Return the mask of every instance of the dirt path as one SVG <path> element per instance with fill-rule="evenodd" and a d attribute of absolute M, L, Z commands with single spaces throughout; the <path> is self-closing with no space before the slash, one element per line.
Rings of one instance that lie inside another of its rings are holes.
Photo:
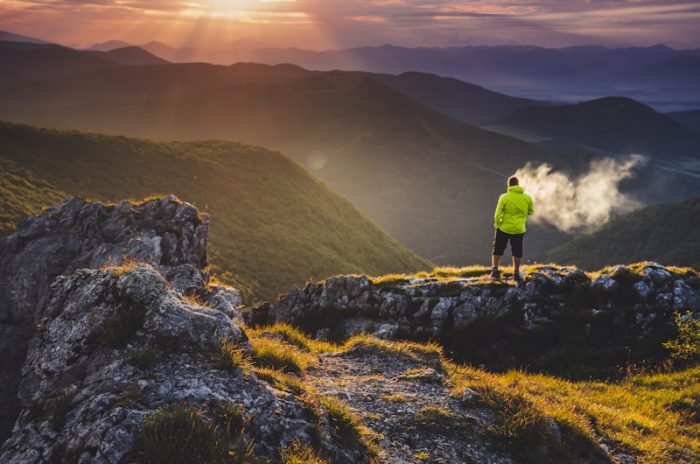
<path fill-rule="evenodd" d="M 400 464 L 407 463 L 512 463 L 506 455 L 486 445 L 489 441 L 485 436 L 483 411 L 464 407 L 460 399 L 451 397 L 447 381 L 437 364 L 421 362 L 409 359 L 397 359 L 395 355 L 388 356 L 384 353 L 352 350 L 347 352 L 320 355 L 320 365 L 307 371 L 307 380 L 320 393 L 337 397 L 346 402 L 368 427 L 382 436 L 379 443 L 384 453 L 383 462 Z"/>

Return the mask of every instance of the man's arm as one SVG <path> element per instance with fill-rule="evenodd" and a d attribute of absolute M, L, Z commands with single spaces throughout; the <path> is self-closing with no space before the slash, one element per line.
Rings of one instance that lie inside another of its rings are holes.
<path fill-rule="evenodd" d="M 498 229 L 502 223 L 505 210 L 505 195 L 500 195 L 498 203 L 494 215 L 494 229 Z"/>
<path fill-rule="evenodd" d="M 529 197 L 528 215 L 530 215 L 534 214 L 534 205 L 533 201 L 531 197 Z"/>

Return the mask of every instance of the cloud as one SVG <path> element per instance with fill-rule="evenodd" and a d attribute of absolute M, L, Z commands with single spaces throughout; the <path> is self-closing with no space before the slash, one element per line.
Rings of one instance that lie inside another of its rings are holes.
<path fill-rule="evenodd" d="M 529 162 L 515 173 L 521 184 L 532 197 L 535 207 L 533 222 L 548 223 L 565 232 L 585 231 L 600 226 L 609 220 L 612 214 L 630 210 L 640 206 L 635 200 L 620 191 L 620 182 L 634 176 L 636 169 L 646 164 L 648 159 L 640 155 L 631 155 L 624 158 L 603 158 L 592 161 L 587 172 L 578 176 L 553 171 L 552 166 L 545 163 L 537 166 Z"/>
<path fill-rule="evenodd" d="M 572 1 L 568 0 L 352 0 L 15 0 L 3 0 L 0 4 L 0 20 L 5 28 L 29 35 L 40 30 L 55 35 L 47 38 L 81 42 L 94 41 L 97 37 L 86 39 L 82 24 L 97 32 L 97 23 L 103 23 L 106 31 L 117 30 L 136 32 L 128 28 L 128 21 L 137 22 L 145 15 L 156 20 L 137 33 L 155 35 L 164 28 L 185 28 L 198 20 L 227 21 L 229 31 L 239 28 L 238 35 L 254 33 L 260 40 L 272 36 L 280 41 L 279 45 L 294 45 L 309 48 L 340 47 L 386 43 L 413 46 L 419 45 L 448 46 L 474 44 L 521 43 L 557 46 L 591 43 L 647 45 L 658 42 L 700 46 L 700 36 L 697 25 L 700 20 L 700 5 L 694 1 L 629 0 Z M 279 31 L 279 24 L 299 24 L 304 26 L 283 31 Z M 259 26 L 254 30 L 244 27 L 240 23 L 254 23 Z M 112 26 L 118 21 L 123 23 L 121 29 Z M 135 42 L 132 37 L 120 37 Z"/>

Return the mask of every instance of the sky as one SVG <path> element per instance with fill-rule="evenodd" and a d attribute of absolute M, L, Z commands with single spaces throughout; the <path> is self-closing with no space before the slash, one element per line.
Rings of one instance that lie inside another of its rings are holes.
<path fill-rule="evenodd" d="M 437 0 L 429 1 L 407 0 L 0 0 L 0 30 L 39 38 L 71 46 L 84 46 L 115 39 L 138 45 L 154 40 L 177 46 L 210 47 L 243 46 L 297 47 L 316 50 L 387 44 L 410 46 L 458 46 L 488 44 L 530 44 L 554 47 L 588 44 L 616 46 L 666 44 L 678 48 L 700 47 L 700 1 L 644 0 Z"/>

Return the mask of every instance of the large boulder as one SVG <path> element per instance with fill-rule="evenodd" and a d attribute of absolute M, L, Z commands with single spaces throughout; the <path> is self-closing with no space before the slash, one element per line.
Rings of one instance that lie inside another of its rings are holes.
<path fill-rule="evenodd" d="M 96 269 L 105 265 L 119 265 L 126 261 L 148 262 L 154 265 L 174 288 L 186 292 L 193 292 L 202 288 L 206 281 L 207 249 L 209 217 L 190 205 L 170 196 L 137 204 L 125 200 L 113 206 L 71 197 L 59 206 L 50 208 L 38 216 L 25 219 L 13 234 L 0 241 L 0 444 L 7 436 L 18 413 L 16 397 L 20 370 L 25 358 L 27 347 L 46 303 L 50 285 L 58 276 L 69 275 L 81 268 Z"/>
<path fill-rule="evenodd" d="M 172 287 L 154 267 L 144 264 L 80 270 L 69 276 L 58 277 L 51 286 L 47 303 L 39 313 L 39 327 L 30 344 L 18 393 L 20 413 L 11 435 L 0 451 L 0 463 L 35 464 L 50 462 L 72 462 L 88 464 L 143 462 L 142 428 L 145 420 L 155 414 L 188 405 L 196 411 L 197 418 L 223 431 L 231 426 L 232 416 L 221 416 L 228 411 L 240 411 L 245 422 L 244 443 L 253 443 L 256 456 L 265 462 L 276 457 L 278 452 L 296 442 L 311 443 L 318 434 L 320 425 L 309 417 L 308 406 L 293 394 L 281 391 L 258 379 L 253 371 L 221 363 L 220 351 L 222 342 L 246 347 L 244 331 L 224 311 L 194 302 Z M 336 462 L 364 462 L 359 452 L 325 436 L 317 446 Z M 164 435 L 163 449 L 181 444 L 169 443 Z"/>

